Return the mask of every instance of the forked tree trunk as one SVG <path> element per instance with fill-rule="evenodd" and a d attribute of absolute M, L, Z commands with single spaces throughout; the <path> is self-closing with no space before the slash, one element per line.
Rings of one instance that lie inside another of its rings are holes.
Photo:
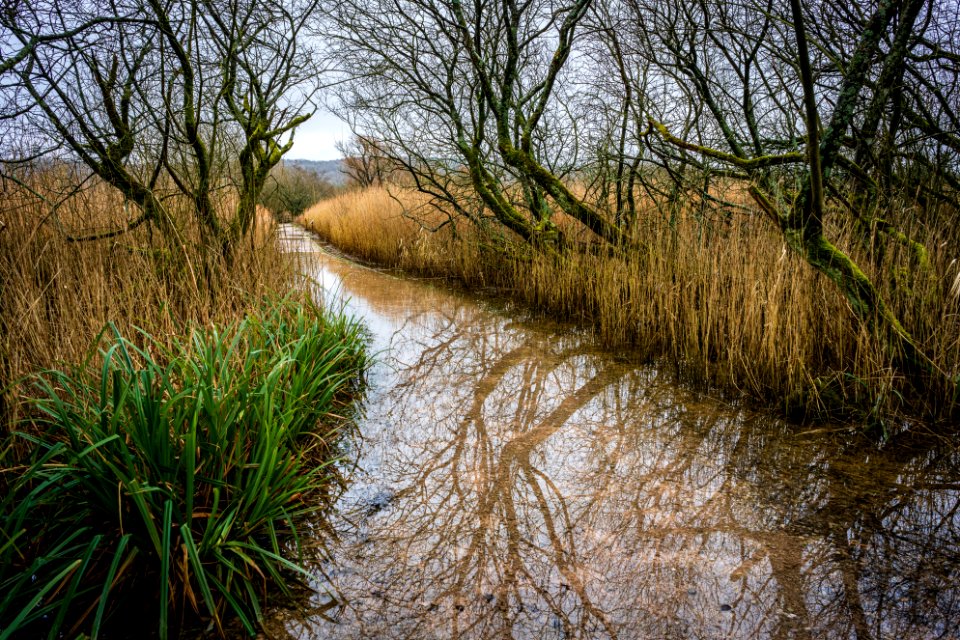
<path fill-rule="evenodd" d="M 913 338 L 886 303 L 873 283 L 851 258 L 826 239 L 823 234 L 824 196 L 824 179 L 838 159 L 840 142 L 851 122 L 859 94 L 865 84 L 868 67 L 876 54 L 882 34 L 894 17 L 893 2 L 883 1 L 868 24 L 850 63 L 832 116 L 821 142 L 819 132 L 819 117 L 800 0 L 791 0 L 803 92 L 807 131 L 808 171 L 798 196 L 792 207 L 786 211 L 779 209 L 757 188 L 752 188 L 751 193 L 764 210 L 778 221 L 788 245 L 814 268 L 832 281 L 846 298 L 858 319 L 882 340 L 899 366 L 915 380 L 919 380 L 918 374 L 932 374 L 935 370 L 933 363 L 917 346 Z"/>

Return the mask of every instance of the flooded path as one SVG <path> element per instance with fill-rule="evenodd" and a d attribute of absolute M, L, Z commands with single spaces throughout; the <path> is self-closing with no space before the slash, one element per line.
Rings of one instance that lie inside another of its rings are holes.
<path fill-rule="evenodd" d="M 820 428 L 792 426 L 700 396 L 677 385 L 669 373 L 616 360 L 570 327 L 523 319 L 475 298 L 424 282 L 393 277 L 331 257 L 295 226 L 285 229 L 287 247 L 304 255 L 306 268 L 324 287 L 328 301 L 340 300 L 369 326 L 378 353 L 352 457 L 357 461 L 332 523 L 333 534 L 322 534 L 330 559 L 316 562 L 316 592 L 306 613 L 277 613 L 267 626 L 273 637 L 323 638 L 960 638 L 960 453 L 927 441 L 880 449 Z"/>

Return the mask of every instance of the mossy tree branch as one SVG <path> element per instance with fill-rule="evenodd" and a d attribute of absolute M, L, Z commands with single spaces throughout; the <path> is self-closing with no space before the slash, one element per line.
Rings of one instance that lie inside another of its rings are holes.
<path fill-rule="evenodd" d="M 879 44 L 896 14 L 894 2 L 884 0 L 866 21 L 839 88 L 837 101 L 821 137 L 819 110 L 814 76 L 807 44 L 803 8 L 799 0 L 791 0 L 792 28 L 797 47 L 797 65 L 801 83 L 803 112 L 807 138 L 805 152 L 790 152 L 746 158 L 741 145 L 726 151 L 685 140 L 670 133 L 665 125 L 650 117 L 649 124 L 667 144 L 742 171 L 750 182 L 749 192 L 762 212 L 779 227 L 788 246 L 816 270 L 833 282 L 848 302 L 855 316 L 884 341 L 895 361 L 906 371 L 923 376 L 936 372 L 933 363 L 918 347 L 913 337 L 890 308 L 866 273 L 847 255 L 824 236 L 825 182 L 836 165 L 859 172 L 861 180 L 869 177 L 856 163 L 841 154 L 841 144 L 853 124 L 864 90 L 868 84 L 867 71 L 880 54 Z M 791 201 L 786 201 L 769 175 L 770 168 L 792 166 L 802 169 L 797 196 Z M 882 219 L 871 217 L 868 221 L 879 232 L 910 247 L 922 265 L 926 259 L 926 249 Z M 897 74 L 890 70 L 901 64 L 905 54 L 902 45 L 902 26 L 895 45 L 886 55 L 883 78 L 895 78 Z M 868 113 L 870 126 L 878 108 L 874 101 Z M 887 94 L 882 92 L 874 99 L 883 102 Z M 916 15 L 910 12 L 906 19 L 915 19 Z"/>
<path fill-rule="evenodd" d="M 55 153 L 65 151 L 142 209 L 140 222 L 154 225 L 175 244 L 180 233 L 161 202 L 172 194 L 191 203 L 190 210 L 214 256 L 230 257 L 231 246 L 250 231 L 256 204 L 270 170 L 292 146 L 292 132 L 310 116 L 321 71 L 297 39 L 319 0 L 245 0 L 225 4 L 202 0 L 168 4 L 157 0 L 122 0 L 116 4 L 115 16 L 91 16 L 96 6 L 53 0 L 22 11 L 0 12 L 0 27 L 19 48 L 0 64 L 0 72 L 19 102 L 0 109 L 0 122 L 42 116 L 49 128 L 48 146 Z M 223 193 L 235 192 L 238 204 L 231 212 L 219 211 Z"/>

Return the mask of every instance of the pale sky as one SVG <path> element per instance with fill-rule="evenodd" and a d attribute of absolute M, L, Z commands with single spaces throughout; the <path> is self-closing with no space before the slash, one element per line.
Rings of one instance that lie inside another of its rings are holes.
<path fill-rule="evenodd" d="M 338 142 L 350 138 L 350 131 L 347 124 L 329 112 L 321 108 L 305 123 L 298 128 L 294 138 L 294 147 L 284 156 L 291 159 L 326 160 L 340 159 L 341 155 L 334 146 Z"/>

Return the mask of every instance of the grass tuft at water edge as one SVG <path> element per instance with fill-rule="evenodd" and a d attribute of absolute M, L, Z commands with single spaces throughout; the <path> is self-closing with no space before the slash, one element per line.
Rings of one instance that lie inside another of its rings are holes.
<path fill-rule="evenodd" d="M 298 524 L 328 502 L 336 435 L 366 362 L 364 331 L 355 321 L 324 311 L 305 299 L 288 298 L 263 305 L 261 311 L 228 326 L 188 327 L 181 337 L 161 342 L 144 333 L 130 337 L 108 324 L 88 358 L 75 366 L 48 370 L 30 377 L 28 407 L 15 433 L 4 443 L 0 543 L 0 639 L 87 634 L 93 638 L 134 610 L 138 629 L 154 627 L 163 639 L 199 616 L 222 633 L 225 619 L 235 615 L 247 632 L 254 634 L 266 595 L 278 589 L 285 593 L 305 571 L 298 560 Z M 150 624 L 143 620 L 144 602 L 156 602 Z"/>

